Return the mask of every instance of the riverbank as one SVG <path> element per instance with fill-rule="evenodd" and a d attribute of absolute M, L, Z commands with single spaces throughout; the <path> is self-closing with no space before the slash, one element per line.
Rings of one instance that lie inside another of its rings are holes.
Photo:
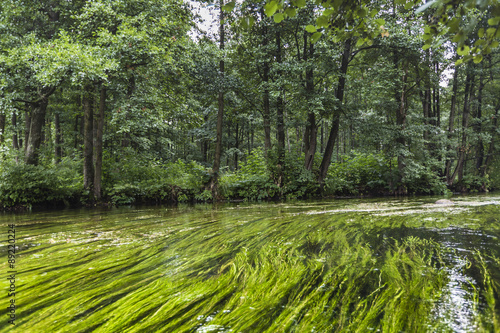
<path fill-rule="evenodd" d="M 79 160 L 66 159 L 56 165 L 28 165 L 21 163 L 3 164 L 0 176 L 0 211 L 19 211 L 42 208 L 63 207 L 121 206 L 135 204 L 162 204 L 246 201 L 252 202 L 303 199 L 401 196 L 414 195 L 441 195 L 448 196 L 454 193 L 475 193 L 497 189 L 499 185 L 496 180 L 488 180 L 486 188 L 484 179 L 468 178 L 448 188 L 445 179 L 432 172 L 422 172 L 398 181 L 399 176 L 393 160 L 388 162 L 375 155 L 359 154 L 343 163 L 335 163 L 331 166 L 327 177 L 321 186 L 317 180 L 317 173 L 305 169 L 301 163 L 289 161 L 288 167 L 280 179 L 276 177 L 276 173 L 264 157 L 262 151 L 256 149 L 236 171 L 226 170 L 220 174 L 216 199 L 208 188 L 212 175 L 210 169 L 193 161 L 187 162 L 178 159 L 175 163 L 134 165 L 131 161 L 106 165 L 101 197 L 96 199 L 93 190 L 85 190 Z"/>

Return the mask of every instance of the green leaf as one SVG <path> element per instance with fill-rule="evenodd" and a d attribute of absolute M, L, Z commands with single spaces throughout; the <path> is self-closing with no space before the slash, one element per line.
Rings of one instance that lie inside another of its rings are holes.
<path fill-rule="evenodd" d="M 460 32 L 458 33 L 453 37 L 452 42 L 458 43 L 462 42 L 462 41 L 464 37 L 463 32 Z"/>
<path fill-rule="evenodd" d="M 422 49 L 425 50 L 429 49 L 431 46 L 430 44 L 426 44 L 424 45 L 423 45 Z"/>
<path fill-rule="evenodd" d="M 365 43 L 364 39 L 360 39 L 362 38 L 358 39 L 356 43 L 356 47 L 360 47 Z"/>
<path fill-rule="evenodd" d="M 335 12 L 335 10 L 330 8 L 328 8 L 324 10 L 322 15 L 327 17 L 331 15 Z"/>
<path fill-rule="evenodd" d="M 500 18 L 499 17 L 496 17 L 488 19 L 488 25 L 493 26 L 498 25 L 498 24 L 500 20 Z"/>
<path fill-rule="evenodd" d="M 459 59 L 455 62 L 455 66 L 458 66 L 463 63 L 463 59 Z"/>
<path fill-rule="evenodd" d="M 378 26 L 383 26 L 385 24 L 385 20 L 383 19 L 376 19 L 375 22 L 376 22 Z"/>
<path fill-rule="evenodd" d="M 311 37 L 311 42 L 313 43 L 317 42 L 322 35 L 322 33 L 321 32 L 318 32 L 314 33 Z"/>
<path fill-rule="evenodd" d="M 276 13 L 273 17 L 275 23 L 281 23 L 279 22 L 283 21 L 284 17 L 285 16 L 281 13 Z"/>
<path fill-rule="evenodd" d="M 316 21 L 316 25 L 319 27 L 327 27 L 329 25 L 329 21 L 327 17 L 323 16 L 319 16 Z"/>
<path fill-rule="evenodd" d="M 306 6 L 306 0 L 296 0 L 296 5 L 298 8 L 302 8 Z"/>
<path fill-rule="evenodd" d="M 312 25 L 307 25 L 305 29 L 306 29 L 307 32 L 313 33 L 317 31 L 316 27 Z"/>
<path fill-rule="evenodd" d="M 358 10 L 356 14 L 361 18 L 362 18 L 366 17 L 367 13 L 366 9 L 362 8 Z"/>
<path fill-rule="evenodd" d="M 491 42 L 490 47 L 491 48 L 495 48 L 499 46 L 499 42 L 495 40 Z"/>
<path fill-rule="evenodd" d="M 222 10 L 226 12 L 231 12 L 234 8 L 236 4 L 236 2 L 234 1 L 232 1 L 226 4 L 222 7 Z"/>
<path fill-rule="evenodd" d="M 480 28 L 478 32 L 478 37 L 482 38 L 484 35 L 484 28 Z"/>
<path fill-rule="evenodd" d="M 455 33 L 457 30 L 458 32 L 460 20 L 457 18 L 455 18 L 448 22 L 447 26 L 449 27 L 449 32 L 451 33 Z"/>
<path fill-rule="evenodd" d="M 286 14 L 290 17 L 295 17 L 296 15 L 296 9 L 292 7 L 288 7 L 285 11 Z"/>
<path fill-rule="evenodd" d="M 269 17 L 273 16 L 276 11 L 277 11 L 278 7 L 278 6 L 277 2 L 273 0 L 274 1 L 272 1 L 268 3 L 264 6 L 264 13 L 265 13 L 267 17 Z"/>
<path fill-rule="evenodd" d="M 490 37 L 494 36 L 494 35 L 496 32 L 496 28 L 488 28 L 486 31 L 487 36 Z"/>
<path fill-rule="evenodd" d="M 479 63 L 483 60 L 483 56 L 480 54 L 475 56 L 474 57 L 474 63 L 478 64 Z"/>
<path fill-rule="evenodd" d="M 464 56 L 469 54 L 470 50 L 471 49 L 467 46 L 463 46 L 457 49 L 457 54 L 461 56 Z"/>
<path fill-rule="evenodd" d="M 334 0 L 333 2 L 333 6 L 336 11 L 338 11 L 338 10 L 342 4 L 343 2 L 343 0 Z"/>

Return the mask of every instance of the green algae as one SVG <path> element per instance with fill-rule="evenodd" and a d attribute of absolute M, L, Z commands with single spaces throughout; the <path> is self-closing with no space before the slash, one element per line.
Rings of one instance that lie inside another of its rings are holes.
<path fill-rule="evenodd" d="M 365 332 L 369 331 L 408 332 L 499 331 L 500 246 L 498 240 L 500 229 L 498 197 L 461 197 L 454 206 L 436 207 L 429 198 L 408 200 L 346 200 L 275 204 L 182 207 L 177 209 L 153 208 L 82 211 L 1 216 L 2 227 L 15 222 L 17 233 L 17 318 L 15 327 L 8 325 L 6 312 L 2 313 L 0 331 L 27 332 Z M 8 271 L 5 259 L 0 266 L 3 272 Z M 6 258 L 6 246 L 3 242 L 2 252 Z M 2 288 L 7 288 L 7 281 L 2 281 Z"/>

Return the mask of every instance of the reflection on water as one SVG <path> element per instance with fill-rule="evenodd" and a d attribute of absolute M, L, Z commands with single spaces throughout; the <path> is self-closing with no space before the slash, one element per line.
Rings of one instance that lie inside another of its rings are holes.
<path fill-rule="evenodd" d="M 499 331 L 500 245 L 500 197 L 489 195 L 454 199 L 456 205 L 436 206 L 433 198 L 395 199 L 363 199 L 285 203 L 187 206 L 181 207 L 124 208 L 107 210 L 69 210 L 57 212 L 0 215 L 1 225 L 15 224 L 17 232 L 17 289 L 18 321 L 14 328 L 1 324 L 0 331 L 29 332 L 339 332 L 347 331 L 420 332 L 456 332 Z M 1 245 L 1 254 L 6 258 L 6 241 Z M 0 265 L 3 272 L 8 271 L 5 259 Z M 3 279 L 0 287 L 6 289 L 8 283 Z"/>
<path fill-rule="evenodd" d="M 464 273 L 469 262 L 459 257 L 451 257 L 447 259 L 451 266 L 445 268 L 449 278 L 449 281 L 442 292 L 441 296 L 437 301 L 433 313 L 441 328 L 455 332 L 473 332 L 478 330 L 478 323 L 475 321 L 479 314 L 474 302 L 474 289 L 477 282 Z"/>

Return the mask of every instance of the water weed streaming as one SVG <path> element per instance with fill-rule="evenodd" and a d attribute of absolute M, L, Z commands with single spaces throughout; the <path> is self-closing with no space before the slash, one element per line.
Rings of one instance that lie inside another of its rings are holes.
<path fill-rule="evenodd" d="M 500 230 L 500 207 L 494 197 L 469 197 L 451 207 L 434 207 L 427 199 L 347 201 L 249 205 L 201 206 L 178 208 L 151 208 L 8 215 L 0 216 L 2 224 L 16 223 L 18 231 L 17 319 L 15 327 L 6 324 L 6 313 L 2 319 L 1 332 L 326 332 L 456 332 L 499 331 L 500 248 L 498 241 Z M 6 257 L 6 246 L 3 242 L 2 252 Z M 1 271 L 8 270 L 4 260 Z M 1 287 L 8 287 L 4 280 Z"/>

